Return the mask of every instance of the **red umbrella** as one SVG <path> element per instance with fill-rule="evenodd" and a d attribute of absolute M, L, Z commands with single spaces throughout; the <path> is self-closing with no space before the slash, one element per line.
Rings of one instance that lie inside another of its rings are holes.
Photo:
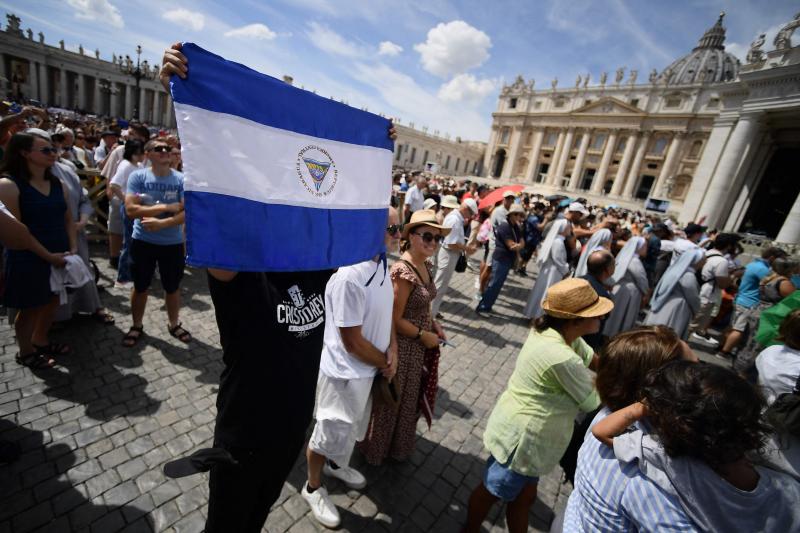
<path fill-rule="evenodd" d="M 498 201 L 502 201 L 504 193 L 508 191 L 519 193 L 524 189 L 524 185 L 511 185 L 507 186 L 501 187 L 489 193 L 487 196 L 480 200 L 479 209 L 483 209 L 495 205 Z"/>

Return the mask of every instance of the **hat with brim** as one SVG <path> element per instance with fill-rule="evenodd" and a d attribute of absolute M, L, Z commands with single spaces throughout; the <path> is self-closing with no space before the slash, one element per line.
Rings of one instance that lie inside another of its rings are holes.
<path fill-rule="evenodd" d="M 437 205 L 437 202 L 435 198 L 426 198 L 423 204 L 423 209 L 433 209 L 433 207 Z"/>
<path fill-rule="evenodd" d="M 407 239 L 410 232 L 415 228 L 419 226 L 427 226 L 441 230 L 443 236 L 450 234 L 451 228 L 440 225 L 437 221 L 435 212 L 432 210 L 423 210 L 415 211 L 412 215 L 409 222 L 404 226 L 403 231 L 402 238 Z"/>
<path fill-rule="evenodd" d="M 509 209 L 507 217 L 516 214 L 520 214 L 525 215 L 525 211 L 523 207 L 521 205 L 517 204 L 513 204 Z"/>
<path fill-rule="evenodd" d="M 446 195 L 442 197 L 440 204 L 443 208 L 457 209 L 460 207 L 458 201 L 456 197 L 452 195 Z"/>
<path fill-rule="evenodd" d="M 599 296 L 588 281 L 578 278 L 569 278 L 553 285 L 547 291 L 542 307 L 546 314 L 558 318 L 568 319 L 589 318 L 596 318 L 610 313 L 614 306 L 611 300 Z"/>
<path fill-rule="evenodd" d="M 507 198 L 516 198 L 517 195 L 518 194 L 511 190 L 507 190 L 502 195 L 504 199 Z"/>

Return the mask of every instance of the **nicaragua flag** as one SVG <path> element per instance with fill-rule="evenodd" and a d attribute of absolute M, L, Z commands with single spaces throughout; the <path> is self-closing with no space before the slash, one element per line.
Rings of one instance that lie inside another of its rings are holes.
<path fill-rule="evenodd" d="M 391 170 L 393 143 L 388 134 L 391 121 L 300 89 L 213 54 L 193 44 L 184 43 L 181 50 L 188 60 L 189 72 L 185 80 L 172 76 L 171 87 L 181 144 L 185 178 L 185 220 L 187 236 L 187 261 L 190 265 L 241 271 L 305 271 L 330 269 L 366 260 L 384 252 L 384 234 L 391 191 Z"/>

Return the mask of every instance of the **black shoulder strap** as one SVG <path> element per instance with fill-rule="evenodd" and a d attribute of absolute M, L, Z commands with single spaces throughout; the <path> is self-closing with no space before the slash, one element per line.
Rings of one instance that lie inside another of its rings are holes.
<path fill-rule="evenodd" d="M 420 281 L 420 282 L 423 286 L 425 283 L 424 279 L 419 272 L 412 263 L 404 259 L 400 259 L 412 269 Z"/>

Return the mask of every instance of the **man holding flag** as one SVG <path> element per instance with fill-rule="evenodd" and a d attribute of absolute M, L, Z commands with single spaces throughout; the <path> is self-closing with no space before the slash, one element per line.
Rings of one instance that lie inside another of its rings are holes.
<path fill-rule="evenodd" d="M 206 532 L 260 531 L 304 443 L 306 430 L 312 417 L 325 325 L 325 287 L 335 267 L 361 262 L 382 252 L 391 182 L 392 142 L 375 129 L 388 125 L 390 138 L 396 136 L 390 122 L 290 87 L 190 45 L 177 43 L 165 51 L 159 79 L 175 99 L 187 177 L 186 210 L 188 262 L 208 266 L 208 281 L 218 323 L 225 367 L 219 385 L 214 446 L 226 450 L 235 459 L 211 465 Z M 216 173 L 215 161 L 203 159 L 219 135 L 231 135 L 233 130 L 246 137 L 230 150 L 251 150 L 239 173 Z M 290 176 L 285 167 L 265 169 L 271 162 L 267 153 L 305 134 L 307 146 L 285 148 L 297 151 L 296 175 Z M 202 120 L 225 131 L 193 131 Z M 291 137 L 275 135 L 280 130 L 293 128 Z M 195 78 L 188 80 L 189 55 Z M 292 201 L 300 195 L 304 199 L 302 204 Z M 222 122 L 238 115 L 241 120 Z"/>

